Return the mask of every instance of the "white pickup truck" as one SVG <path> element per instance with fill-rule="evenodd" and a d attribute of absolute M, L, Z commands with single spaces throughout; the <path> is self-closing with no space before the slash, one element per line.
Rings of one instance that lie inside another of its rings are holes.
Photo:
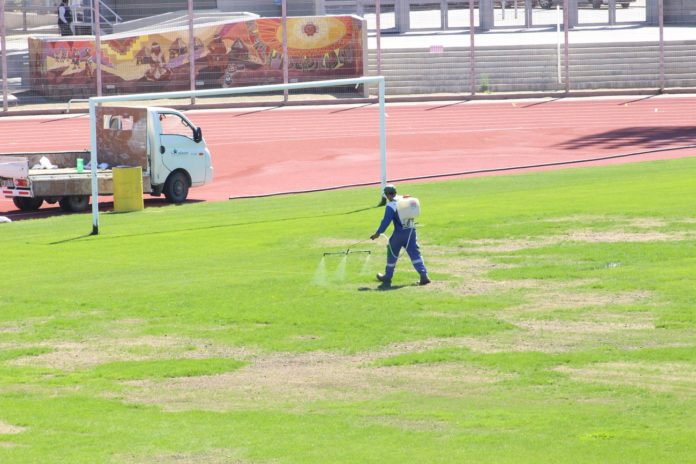
<path fill-rule="evenodd" d="M 213 170 L 210 152 L 202 136 L 201 129 L 197 127 L 184 115 L 173 109 L 154 107 L 141 108 L 129 107 L 98 107 L 96 117 L 97 154 L 98 162 L 97 178 L 100 195 L 114 195 L 112 168 L 122 166 L 141 167 L 143 174 L 143 193 L 157 196 L 164 194 L 169 202 L 178 203 L 185 201 L 190 187 L 202 186 L 213 181 Z M 52 204 L 58 202 L 62 210 L 76 212 L 88 210 L 91 191 L 90 152 L 86 151 L 69 152 L 0 154 L 0 186 L 3 196 L 12 198 L 14 203 L 21 211 L 36 211 L 45 201 Z"/>

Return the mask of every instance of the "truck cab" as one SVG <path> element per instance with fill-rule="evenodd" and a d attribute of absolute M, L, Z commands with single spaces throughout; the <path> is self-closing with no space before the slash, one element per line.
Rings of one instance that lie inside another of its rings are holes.
<path fill-rule="evenodd" d="M 186 199 L 189 187 L 202 186 L 213 181 L 213 169 L 209 150 L 203 139 L 201 129 L 195 126 L 186 116 L 179 112 L 171 109 L 155 107 L 148 109 L 149 126 L 153 129 L 148 133 L 148 145 L 150 176 L 150 182 L 153 187 L 151 193 L 155 195 L 163 193 L 170 202 L 179 203 Z"/>

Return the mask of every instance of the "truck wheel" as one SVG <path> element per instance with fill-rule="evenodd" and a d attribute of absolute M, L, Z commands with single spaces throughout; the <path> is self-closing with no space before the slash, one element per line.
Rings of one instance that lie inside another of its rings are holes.
<path fill-rule="evenodd" d="M 551 9 L 553 5 L 553 0 L 539 0 L 539 6 L 544 9 Z"/>
<path fill-rule="evenodd" d="M 602 0 L 592 0 L 592 6 L 594 9 L 598 9 L 601 8 L 602 4 Z"/>
<path fill-rule="evenodd" d="M 68 196 L 64 197 L 59 201 L 59 205 L 62 210 L 68 212 L 82 212 L 87 210 L 89 206 L 89 196 L 82 195 L 80 196 Z"/>
<path fill-rule="evenodd" d="M 16 207 L 22 211 L 35 211 L 39 209 L 43 203 L 43 198 L 39 197 L 34 198 L 22 197 L 13 197 L 13 202 Z"/>
<path fill-rule="evenodd" d="M 167 200 L 171 203 L 181 203 L 185 201 L 187 197 L 189 188 L 188 178 L 184 173 L 177 171 L 170 175 L 165 183 L 163 191 Z"/>
<path fill-rule="evenodd" d="M 622 8 L 629 8 L 630 4 L 628 3 L 621 3 Z"/>

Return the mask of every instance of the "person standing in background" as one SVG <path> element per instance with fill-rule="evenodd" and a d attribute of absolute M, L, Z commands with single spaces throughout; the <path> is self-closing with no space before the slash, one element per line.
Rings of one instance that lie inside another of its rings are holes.
<path fill-rule="evenodd" d="M 72 17 L 72 13 L 70 8 L 68 5 L 67 0 L 61 0 L 61 3 L 58 8 L 58 24 L 61 36 L 68 36 L 73 35 L 71 29 Z"/>

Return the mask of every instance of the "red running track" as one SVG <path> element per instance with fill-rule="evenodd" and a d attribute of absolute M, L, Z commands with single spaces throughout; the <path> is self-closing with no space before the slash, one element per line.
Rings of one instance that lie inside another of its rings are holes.
<path fill-rule="evenodd" d="M 388 179 L 395 179 L 568 161 L 693 144 L 696 140 L 696 97 L 661 97 L 621 98 L 410 104 L 391 104 L 387 106 Z M 190 199 L 218 201 L 231 197 L 326 188 L 350 184 L 378 182 L 380 177 L 378 109 L 376 105 L 298 108 L 294 107 L 250 110 L 194 111 L 187 114 L 201 128 L 213 154 L 215 180 L 211 185 L 190 190 Z M 83 149 L 89 147 L 88 117 L 84 115 L 0 118 L 0 152 Z M 589 163 L 583 165 L 632 162 L 696 155 L 696 148 Z M 0 198 L 0 214 L 20 217 L 14 206 L 10 200 Z"/>

